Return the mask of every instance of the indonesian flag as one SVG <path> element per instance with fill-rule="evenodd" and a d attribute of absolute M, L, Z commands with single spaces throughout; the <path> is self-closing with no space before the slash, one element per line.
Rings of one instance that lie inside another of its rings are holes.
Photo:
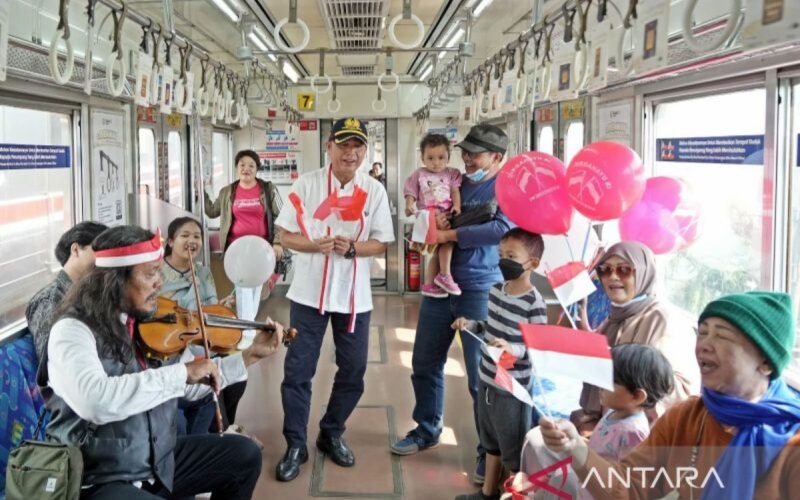
<path fill-rule="evenodd" d="M 531 406 L 535 406 L 530 392 L 519 383 L 507 370 L 513 365 L 517 358 L 507 353 L 503 349 L 487 345 L 486 347 L 490 356 L 494 361 L 496 365 L 496 373 L 494 381 L 502 388 L 506 390 L 521 401 Z M 507 365 L 510 361 L 511 365 Z"/>
<path fill-rule="evenodd" d="M 547 273 L 547 279 L 554 291 L 556 296 L 561 304 L 565 307 L 579 301 L 593 293 L 597 289 L 591 279 L 583 262 L 570 262 Z"/>
<path fill-rule="evenodd" d="M 359 187 L 355 186 L 351 195 L 345 196 L 340 196 L 338 191 L 333 191 L 318 207 L 312 216 L 317 220 L 326 221 L 332 216 L 341 221 L 359 221 L 363 213 L 367 200 L 367 192 Z"/>
<path fill-rule="evenodd" d="M 520 323 L 519 325 L 533 365 L 538 373 L 558 374 L 613 391 L 613 366 L 610 350 L 606 336 L 598 333 L 580 331 L 557 326 Z"/>
<path fill-rule="evenodd" d="M 437 244 L 437 230 L 435 218 L 435 210 L 421 209 L 416 214 L 411 237 L 412 242 L 428 245 L 433 245 Z"/>
<path fill-rule="evenodd" d="M 312 239 L 307 227 L 305 213 L 306 211 L 303 203 L 299 196 L 295 192 L 291 192 L 288 197 L 290 201 L 295 209 L 296 215 L 296 221 L 302 235 L 309 239 Z"/>

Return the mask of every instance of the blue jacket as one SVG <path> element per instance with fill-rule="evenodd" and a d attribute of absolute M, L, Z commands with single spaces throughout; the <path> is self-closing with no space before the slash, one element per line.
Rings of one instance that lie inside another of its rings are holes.
<path fill-rule="evenodd" d="M 498 208 L 495 220 L 481 224 L 456 228 L 457 240 L 451 264 L 451 269 L 454 279 L 463 291 L 488 291 L 494 283 L 502 281 L 499 265 L 498 243 L 504 234 L 515 226 Z M 482 205 L 495 199 L 495 184 L 497 176 L 488 180 L 475 183 L 465 178 L 460 188 L 462 201 L 462 213 L 466 213 Z"/>

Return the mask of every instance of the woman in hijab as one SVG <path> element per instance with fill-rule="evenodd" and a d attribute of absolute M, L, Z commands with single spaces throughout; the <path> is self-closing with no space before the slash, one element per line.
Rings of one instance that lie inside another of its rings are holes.
<path fill-rule="evenodd" d="M 688 315 L 663 301 L 658 300 L 655 295 L 656 267 L 652 251 L 643 244 L 636 242 L 622 242 L 612 245 L 594 268 L 611 302 L 608 319 L 599 326 L 598 332 L 606 335 L 610 346 L 626 343 L 646 344 L 657 348 L 671 363 L 675 377 L 673 393 L 663 399 L 649 415 L 651 422 L 673 404 L 699 392 L 700 372 L 692 356 L 696 338 L 693 323 Z M 580 401 L 581 409 L 573 413 L 572 420 L 582 434 L 589 434 L 602 416 L 599 388 L 585 383 Z M 583 318 L 582 324 L 587 325 L 589 321 Z"/>
<path fill-rule="evenodd" d="M 763 499 L 795 498 L 800 488 L 800 401 L 780 377 L 790 360 L 795 338 L 795 328 L 790 295 L 774 292 L 756 291 L 726 296 L 709 303 L 699 317 L 699 329 L 694 355 L 702 375 L 702 395 L 677 404 L 656 422 L 649 436 L 621 461 L 607 461 L 589 449 L 571 422 L 540 419 L 543 441 L 552 451 L 572 457 L 571 464 L 581 483 L 595 499 L 612 498 L 700 498 L 704 500 Z M 612 480 L 612 476 L 631 479 L 630 483 Z"/>

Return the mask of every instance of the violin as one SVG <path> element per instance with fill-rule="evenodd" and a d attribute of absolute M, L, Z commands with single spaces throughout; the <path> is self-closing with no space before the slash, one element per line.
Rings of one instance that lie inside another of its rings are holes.
<path fill-rule="evenodd" d="M 164 359 L 180 354 L 189 344 L 204 345 L 200 322 L 200 313 L 180 307 L 176 302 L 165 297 L 157 297 L 157 311 L 154 316 L 139 323 L 139 333 L 147 357 Z M 260 329 L 274 334 L 275 328 L 269 324 L 238 319 L 234 311 L 220 304 L 202 306 L 203 317 L 210 351 L 224 354 L 234 352 L 242 337 L 242 329 Z M 297 331 L 292 327 L 285 331 L 283 344 L 288 345 L 297 336 Z"/>

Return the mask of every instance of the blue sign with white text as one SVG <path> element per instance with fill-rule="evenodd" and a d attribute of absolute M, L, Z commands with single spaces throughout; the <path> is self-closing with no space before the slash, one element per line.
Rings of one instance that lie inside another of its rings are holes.
<path fill-rule="evenodd" d="M 71 165 L 70 156 L 71 150 L 70 146 L 38 145 L 12 144 L 0 144 L 0 170 L 36 169 L 69 168 Z"/>
<path fill-rule="evenodd" d="M 764 135 L 759 135 L 739 136 L 700 137 L 686 138 L 666 138 L 656 139 L 656 147 L 657 161 L 696 163 L 763 165 Z"/>

